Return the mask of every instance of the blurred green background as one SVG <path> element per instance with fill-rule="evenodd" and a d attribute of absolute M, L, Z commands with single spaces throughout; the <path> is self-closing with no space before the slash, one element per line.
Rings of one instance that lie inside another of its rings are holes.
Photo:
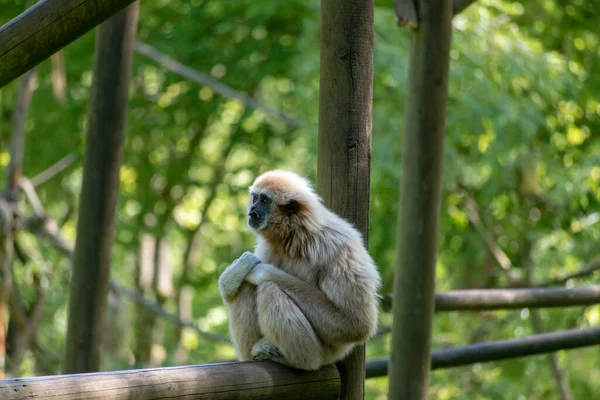
<path fill-rule="evenodd" d="M 319 78 L 319 1 L 280 1 L 143 0 L 137 38 L 182 63 L 299 120 L 300 129 L 261 109 L 250 108 L 177 74 L 139 53 L 135 54 L 111 277 L 126 287 L 139 289 L 145 297 L 208 332 L 227 336 L 226 313 L 215 282 L 222 269 L 255 243 L 244 218 L 247 187 L 257 174 L 273 168 L 291 168 L 315 180 Z M 536 0 L 527 1 L 481 0 L 453 19 L 453 30 L 437 290 L 527 286 L 559 278 L 596 262 L 600 236 L 600 3 L 595 0 Z M 90 32 L 38 67 L 37 85 L 27 123 L 24 175 L 31 178 L 70 153 L 78 156 L 74 165 L 37 189 L 45 207 L 70 240 L 74 240 L 82 167 L 83 144 L 92 76 L 94 32 Z M 384 292 L 391 291 L 394 264 L 402 130 L 410 32 L 397 26 L 390 2 L 376 0 L 370 250 L 384 278 Z M 231 345 L 206 338 L 139 308 L 125 296 L 110 293 L 103 368 L 107 370 L 231 360 L 234 355 Z M 17 238 L 25 252 L 34 249 L 48 262 L 15 262 L 15 285 L 24 304 L 32 304 L 38 295 L 40 278 L 48 290 L 38 328 L 20 366 L 10 366 L 20 375 L 61 373 L 63 359 L 71 263 L 48 243 L 22 231 Z M 560 399 L 549 358 L 541 356 L 432 372 L 430 398 L 439 399 Z M 529 311 L 514 311 L 435 314 L 433 348 L 456 346 L 482 341 L 518 337 L 534 333 Z M 558 361 L 576 400 L 600 397 L 600 349 L 590 348 L 558 353 Z M 546 331 L 599 325 L 600 306 L 540 311 Z M 19 80 L 0 89 L 0 166 L 5 170 L 10 158 L 7 150 Z M 161 243 L 165 262 L 157 263 L 155 284 L 145 286 L 137 274 L 143 244 Z M 32 2 L 0 0 L 0 24 L 11 20 Z M 387 399 L 387 377 L 367 381 L 367 399 Z M 367 358 L 387 355 L 390 337 L 384 333 L 368 343 Z M 566 282 L 566 286 L 592 283 L 593 275 Z M 381 328 L 391 327 L 391 315 L 381 312 Z M 491 249 L 504 252 L 509 262 L 498 263 Z M 5 173 L 0 175 L 1 188 L 7 186 Z"/>

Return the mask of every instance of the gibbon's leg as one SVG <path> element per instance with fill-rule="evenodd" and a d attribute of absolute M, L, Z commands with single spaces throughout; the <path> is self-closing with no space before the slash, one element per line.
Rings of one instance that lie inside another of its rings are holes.
<path fill-rule="evenodd" d="M 242 361 L 252 360 L 251 352 L 253 344 L 261 338 L 256 311 L 256 287 L 248 282 L 243 282 L 245 278 L 260 261 L 252 252 L 245 252 L 241 257 L 236 260 L 223 272 L 219 278 L 219 290 L 228 308 L 230 333 L 238 358 Z"/>
<path fill-rule="evenodd" d="M 352 289 L 338 280 L 332 283 L 329 290 L 337 296 L 344 295 L 343 300 L 347 304 L 345 309 L 341 309 L 332 302 L 323 291 L 269 264 L 260 263 L 255 266 L 245 279 L 259 288 L 259 300 L 260 298 L 260 288 L 269 283 L 274 284 L 283 293 L 287 296 L 286 300 L 295 307 L 311 328 L 322 339 L 323 343 L 330 345 L 362 341 L 368 338 L 376 322 L 377 308 L 367 309 L 360 302 L 369 300 L 364 293 Z M 321 282 L 326 283 L 332 279 L 326 277 Z"/>
<path fill-rule="evenodd" d="M 250 283 L 244 282 L 240 287 L 236 297 L 232 302 L 228 304 L 229 314 L 229 324 L 231 336 L 239 361 L 249 361 L 253 359 L 251 352 L 254 344 L 262 338 L 258 321 L 256 294 L 256 287 Z"/>
<path fill-rule="evenodd" d="M 299 369 L 310 370 L 317 370 L 322 364 L 322 348 L 318 338 L 307 319 L 291 298 L 273 282 L 264 282 L 257 287 L 258 320 L 264 339 L 256 343 L 252 351 L 252 356 L 256 359 L 267 359 Z"/>

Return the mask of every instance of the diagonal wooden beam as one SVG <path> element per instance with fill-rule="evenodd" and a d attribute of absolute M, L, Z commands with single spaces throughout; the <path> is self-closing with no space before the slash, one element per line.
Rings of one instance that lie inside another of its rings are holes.
<path fill-rule="evenodd" d="M 0 88 L 34 67 L 57 51 L 89 31 L 102 22 L 135 1 L 133 0 L 42 0 L 0 28 Z"/>

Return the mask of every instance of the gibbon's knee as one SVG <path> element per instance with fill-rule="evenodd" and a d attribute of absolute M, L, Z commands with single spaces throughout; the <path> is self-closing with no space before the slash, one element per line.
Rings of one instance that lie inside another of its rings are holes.
<path fill-rule="evenodd" d="M 252 285 L 248 283 L 243 283 L 240 287 L 237 297 L 233 301 L 228 307 L 229 315 L 229 324 L 231 337 L 238 357 L 241 361 L 247 361 L 252 360 L 252 356 L 251 351 L 254 344 L 262 337 L 258 321 L 256 295 L 256 288 Z"/>
<path fill-rule="evenodd" d="M 266 282 L 259 285 L 257 289 L 257 304 L 258 320 L 262 334 L 279 352 L 285 361 L 283 363 L 292 367 L 308 370 L 317 370 L 322 364 L 322 348 L 320 342 L 308 320 L 297 306 L 279 286 L 272 282 Z"/>

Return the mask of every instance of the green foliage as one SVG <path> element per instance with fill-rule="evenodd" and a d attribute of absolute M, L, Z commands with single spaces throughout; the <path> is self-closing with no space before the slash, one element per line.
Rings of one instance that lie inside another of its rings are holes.
<path fill-rule="evenodd" d="M 319 83 L 319 1 L 147 1 L 143 2 L 137 38 L 184 64 L 302 120 L 302 127 L 296 130 L 261 110 L 250 108 L 171 72 L 141 54 L 135 56 L 112 268 L 113 279 L 134 288 L 142 233 L 169 240 L 170 279 L 175 289 L 193 286 L 192 317 L 202 330 L 227 335 L 226 315 L 216 285 L 216 276 L 235 258 L 254 244 L 244 222 L 246 188 L 258 173 L 274 167 L 292 168 L 315 179 Z M 437 289 L 521 286 L 570 274 L 594 259 L 600 235 L 600 169 L 599 34 L 596 26 L 600 10 L 590 2 L 554 0 L 515 2 L 484 0 L 454 18 Z M 31 178 L 70 152 L 80 155 L 77 162 L 62 174 L 37 189 L 49 215 L 64 223 L 61 230 L 74 241 L 85 129 L 91 82 L 94 35 L 92 31 L 64 49 L 68 98 L 63 104 L 53 97 L 51 61 L 42 62 L 27 126 L 27 143 L 24 173 Z M 403 120 L 410 32 L 397 27 L 390 2 L 376 2 L 370 249 L 382 272 L 385 292 L 392 289 Z M 25 304 L 35 301 L 34 276 L 45 276 L 49 287 L 34 347 L 21 366 L 24 374 L 60 372 L 65 333 L 70 263 L 46 243 L 22 233 L 18 236 L 25 249 L 35 248 L 48 263 L 42 268 L 37 262 L 15 263 L 15 277 Z M 430 395 L 437 399 L 559 398 L 551 367 L 545 356 L 433 372 Z M 451 313 L 435 315 L 433 347 L 440 348 L 534 333 L 527 310 L 489 313 Z M 164 320 L 155 326 L 154 364 L 199 363 L 233 358 L 231 346 L 209 342 L 186 327 L 182 332 Z M 137 310 L 126 297 L 112 298 L 104 368 L 108 369 L 133 367 Z M 576 398 L 594 398 L 600 391 L 595 349 L 560 352 L 558 357 Z M 547 331 L 600 324 L 600 306 L 541 312 Z M 7 166 L 12 113 L 18 81 L 0 90 L 0 165 Z M 0 22 L 6 22 L 27 7 L 25 2 L 0 1 Z M 368 358 L 387 355 L 390 335 L 382 335 L 369 342 Z M 503 269 L 490 253 L 482 231 L 509 257 L 511 264 Z M 386 398 L 387 379 L 368 381 L 368 398 Z M 165 310 L 179 312 L 175 296 L 164 299 Z M 391 315 L 381 314 L 381 326 L 391 326 Z M 481 226 L 474 226 L 474 213 L 479 216 Z M 570 284 L 583 284 L 592 278 L 583 278 Z M 153 300 L 153 289 L 144 294 Z M 193 260 L 185 273 L 186 260 Z"/>

